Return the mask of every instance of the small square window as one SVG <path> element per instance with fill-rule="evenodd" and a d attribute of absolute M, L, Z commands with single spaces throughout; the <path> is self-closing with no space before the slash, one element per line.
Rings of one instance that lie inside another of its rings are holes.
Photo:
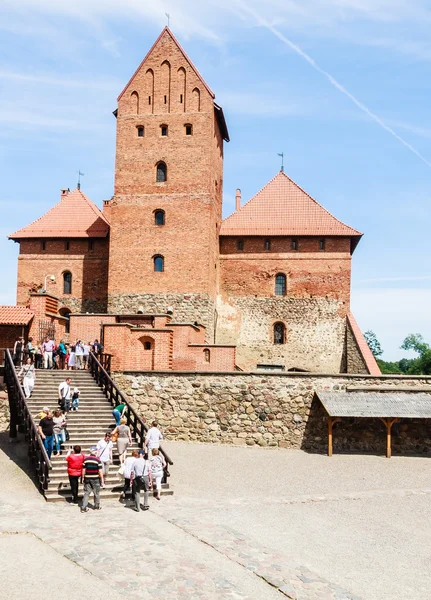
<path fill-rule="evenodd" d="M 144 342 L 144 349 L 147 350 L 151 350 L 151 342 L 147 341 L 148 342 Z"/>
<path fill-rule="evenodd" d="M 244 244 L 243 240 L 238 240 L 237 243 L 237 248 L 239 251 L 243 251 L 244 249 Z"/>
<path fill-rule="evenodd" d="M 294 241 L 293 239 L 291 244 L 292 250 L 295 250 L 295 252 L 298 248 L 298 243 L 296 239 Z"/>
<path fill-rule="evenodd" d="M 137 130 L 138 137 L 144 137 L 144 127 L 138 127 Z"/>
<path fill-rule="evenodd" d="M 264 249 L 267 251 L 271 250 L 271 241 L 269 240 L 265 240 L 264 245 Z"/>
<path fill-rule="evenodd" d="M 325 250 L 325 240 L 323 239 L 322 238 L 319 242 L 319 247 L 321 251 Z"/>

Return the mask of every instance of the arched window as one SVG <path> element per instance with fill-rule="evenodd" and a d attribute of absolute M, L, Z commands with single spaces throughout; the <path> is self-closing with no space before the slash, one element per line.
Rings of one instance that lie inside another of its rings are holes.
<path fill-rule="evenodd" d="M 161 130 L 161 136 L 163 137 L 167 137 L 168 135 L 168 126 L 165 124 L 163 124 L 160 126 Z"/>
<path fill-rule="evenodd" d="M 137 133 L 138 137 L 144 137 L 144 127 L 142 126 L 138 126 L 137 129 Z"/>
<path fill-rule="evenodd" d="M 71 311 L 70 310 L 70 309 L 64 307 L 59 310 L 59 314 L 63 316 L 65 318 L 65 322 L 64 324 L 65 328 L 65 332 L 66 334 L 70 333 L 70 320 L 69 316 Z"/>
<path fill-rule="evenodd" d="M 157 272 L 163 272 L 164 270 L 164 257 L 160 255 L 157 255 L 153 257 L 154 265 L 154 271 Z"/>
<path fill-rule="evenodd" d="M 208 349 L 204 349 L 204 356 L 205 362 L 210 362 L 210 350 Z"/>
<path fill-rule="evenodd" d="M 276 344 L 285 344 L 285 326 L 282 322 L 278 322 L 274 324 L 273 329 L 273 343 Z"/>
<path fill-rule="evenodd" d="M 275 295 L 278 296 L 285 296 L 286 294 L 286 277 L 283 273 L 279 273 L 276 275 L 275 282 Z"/>
<path fill-rule="evenodd" d="M 72 292 L 72 276 L 71 272 L 67 271 L 63 273 L 63 294 L 71 294 Z"/>
<path fill-rule="evenodd" d="M 163 210 L 159 209 L 154 212 L 155 218 L 155 225 L 160 226 L 166 225 L 165 224 L 165 213 Z"/>
<path fill-rule="evenodd" d="M 157 165 L 156 177 L 156 181 L 159 182 L 166 182 L 167 180 L 167 167 L 165 163 L 160 161 Z"/>
<path fill-rule="evenodd" d="M 131 95 L 131 107 L 133 111 L 137 114 L 139 114 L 139 96 L 137 92 L 135 90 Z"/>

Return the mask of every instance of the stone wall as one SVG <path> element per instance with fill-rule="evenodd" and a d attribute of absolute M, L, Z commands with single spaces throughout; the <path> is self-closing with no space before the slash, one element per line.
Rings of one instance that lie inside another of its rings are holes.
<path fill-rule="evenodd" d="M 357 342 L 351 328 L 350 324 L 347 321 L 346 326 L 346 341 L 345 358 L 343 372 L 351 373 L 368 374 L 368 370 L 361 353 Z"/>
<path fill-rule="evenodd" d="M 390 385 L 395 389 L 407 386 L 413 390 L 418 386 L 429 386 L 431 394 L 431 377 L 379 377 L 346 375 L 272 374 L 250 374 L 238 373 L 220 374 L 124 373 L 115 375 L 117 383 L 137 410 L 148 422 L 156 418 L 169 439 L 244 445 L 275 446 L 286 448 L 300 448 L 311 451 L 325 452 L 327 448 L 327 417 L 318 400 L 314 398 L 314 390 L 345 390 L 347 386 L 354 384 L 363 386 Z M 379 419 L 344 419 L 334 426 L 334 451 L 365 451 L 385 453 L 385 430 Z M 425 452 L 431 450 L 431 439 L 430 420 L 404 420 L 393 427 L 393 452 Z"/>
<path fill-rule="evenodd" d="M 234 296 L 227 298 L 219 296 L 217 304 L 217 328 L 216 343 L 225 344 L 237 344 L 237 365 L 246 371 L 255 370 L 258 364 L 282 365 L 285 369 L 298 368 L 313 372 L 340 372 L 345 342 L 345 318 L 342 313 L 345 309 L 342 302 L 333 298 L 311 298 Z M 273 330 L 275 322 L 283 322 L 286 332 L 285 344 L 273 344 Z"/>
<path fill-rule="evenodd" d="M 3 390 L 2 384 L 0 386 L 0 432 L 3 432 L 9 429 L 9 406 L 7 392 Z"/>

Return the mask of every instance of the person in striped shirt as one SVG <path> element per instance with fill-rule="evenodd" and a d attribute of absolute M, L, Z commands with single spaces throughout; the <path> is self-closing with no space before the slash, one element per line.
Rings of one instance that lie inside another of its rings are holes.
<path fill-rule="evenodd" d="M 96 455 L 97 447 L 95 446 L 90 448 L 90 455 L 85 458 L 83 464 L 84 492 L 84 496 L 81 509 L 81 512 L 88 512 L 88 501 L 92 491 L 94 495 L 94 506 L 95 510 L 101 510 L 100 501 L 100 487 L 104 485 L 104 481 L 101 461 Z"/>

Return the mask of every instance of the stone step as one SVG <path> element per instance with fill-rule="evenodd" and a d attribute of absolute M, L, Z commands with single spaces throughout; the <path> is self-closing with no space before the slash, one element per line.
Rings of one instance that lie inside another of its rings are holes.
<path fill-rule="evenodd" d="M 47 502 L 62 502 L 73 499 L 70 488 L 62 488 L 60 491 L 56 490 L 45 490 L 45 496 Z M 122 491 L 121 486 L 113 489 L 101 489 L 100 496 L 101 501 L 112 500 L 119 501 Z M 169 496 L 174 494 L 172 490 L 161 490 L 161 496 Z M 82 500 L 83 494 L 83 489 L 80 489 L 78 496 L 80 500 Z M 132 497 L 128 493 L 127 498 L 130 502 Z M 93 504 L 93 497 L 91 494 L 90 499 L 90 503 Z M 141 504 L 143 501 L 143 492 L 141 492 Z M 155 496 L 155 492 L 151 493 Z"/>

